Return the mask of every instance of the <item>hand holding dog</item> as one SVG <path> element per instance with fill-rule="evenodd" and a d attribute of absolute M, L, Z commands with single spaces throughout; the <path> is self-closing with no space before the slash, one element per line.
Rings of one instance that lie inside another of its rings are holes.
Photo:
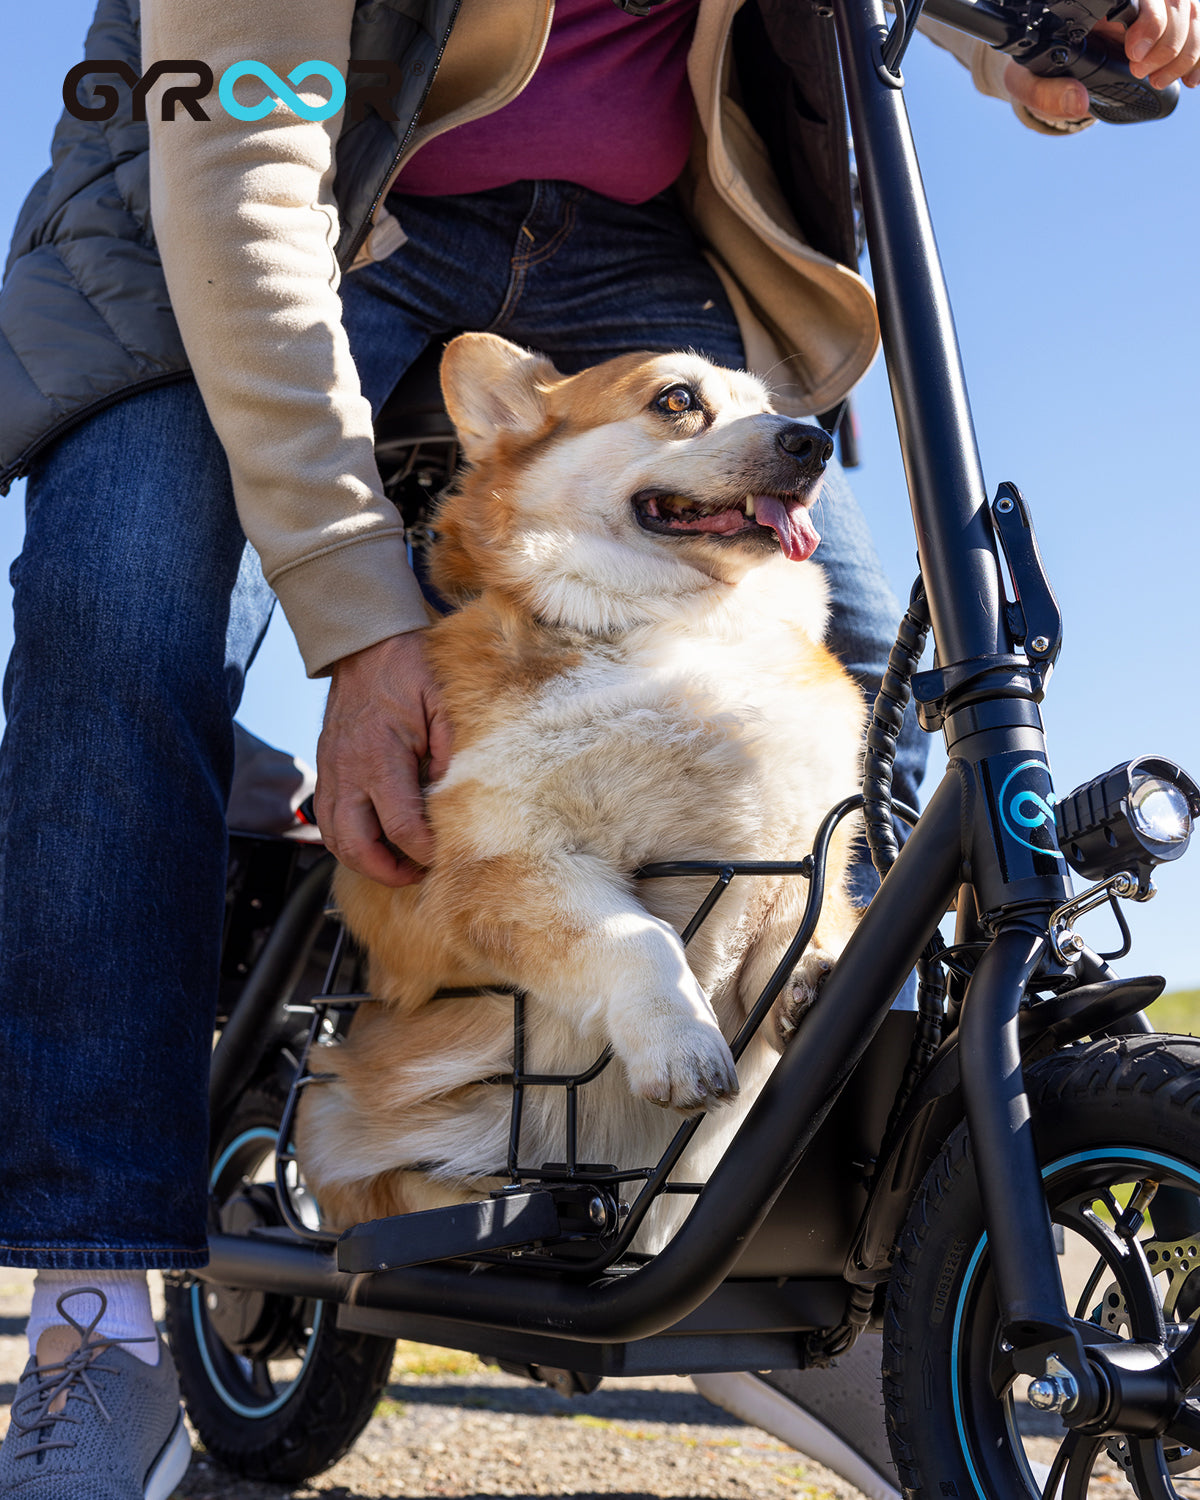
<path fill-rule="evenodd" d="M 1159 90 L 1180 79 L 1189 88 L 1200 86 L 1200 4 L 1195 0 L 1140 0 L 1139 16 L 1127 29 L 1116 23 L 1100 23 L 1095 32 L 1113 42 L 1122 42 L 1133 74 Z M 1051 120 L 1074 121 L 1087 115 L 1089 103 L 1086 88 L 1077 79 L 1038 77 L 1016 62 L 1008 63 L 1003 82 L 1013 99 L 1038 115 Z"/>
<path fill-rule="evenodd" d="M 425 659 L 422 631 L 393 636 L 334 664 L 323 729 L 318 744 L 317 818 L 326 844 L 342 863 L 384 885 L 399 887 L 420 880 L 434 850 L 425 816 L 421 783 L 436 780 L 445 772 L 451 748 L 451 730 Z"/>

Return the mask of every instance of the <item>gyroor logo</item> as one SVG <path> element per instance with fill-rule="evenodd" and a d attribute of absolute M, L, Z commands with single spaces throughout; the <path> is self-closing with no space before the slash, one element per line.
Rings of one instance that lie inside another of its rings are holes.
<path fill-rule="evenodd" d="M 280 107 L 312 122 L 332 118 L 348 101 L 350 122 L 364 119 L 369 107 L 385 122 L 397 119 L 391 103 L 401 86 L 403 70 L 391 60 L 351 58 L 346 78 L 331 64 L 315 58 L 293 68 L 284 80 L 266 64 L 250 58 L 233 64 L 223 72 L 216 89 L 221 106 L 230 116 L 247 122 L 261 120 Z M 164 88 L 161 97 L 161 120 L 173 122 L 180 107 L 195 121 L 210 119 L 201 102 L 213 91 L 214 72 L 206 62 L 194 59 L 156 61 L 141 76 L 124 60 L 88 59 L 72 68 L 63 80 L 63 102 L 69 114 L 82 121 L 112 120 L 119 108 L 119 92 L 113 84 L 89 81 L 115 75 L 131 90 L 131 118 L 145 121 L 147 97 L 151 88 L 166 77 L 179 76 L 196 80 Z M 253 104 L 241 104 L 234 95 L 235 84 L 251 76 L 267 86 L 267 95 Z M 300 85 L 315 76 L 324 80 L 331 96 L 323 102 L 309 103 L 298 92 Z M 89 84 L 87 101 L 79 93 L 86 80 Z M 354 74 L 360 75 L 355 82 L 347 81 Z"/>
<path fill-rule="evenodd" d="M 1004 781 L 999 794 L 1000 815 L 1006 832 L 1018 843 L 1035 852 L 1059 859 L 1064 858 L 1056 847 L 1054 805 L 1056 798 L 1051 786 L 1048 768 L 1041 759 L 1027 759 L 1012 769 Z"/>

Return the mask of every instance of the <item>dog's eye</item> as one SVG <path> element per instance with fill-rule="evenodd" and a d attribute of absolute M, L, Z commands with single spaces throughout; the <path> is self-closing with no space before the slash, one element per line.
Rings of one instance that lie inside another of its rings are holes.
<path fill-rule="evenodd" d="M 700 409 L 700 403 L 695 393 L 685 386 L 678 386 L 670 389 L 659 396 L 655 404 L 661 410 L 672 415 L 676 415 Z"/>

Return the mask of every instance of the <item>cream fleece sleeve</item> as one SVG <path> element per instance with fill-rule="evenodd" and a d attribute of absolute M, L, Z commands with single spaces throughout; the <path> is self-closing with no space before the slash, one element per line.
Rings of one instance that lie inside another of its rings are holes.
<path fill-rule="evenodd" d="M 320 674 L 340 657 L 428 622 L 408 561 L 399 516 L 382 491 L 373 453 L 370 415 L 341 323 L 335 244 L 339 228 L 332 192 L 333 152 L 341 117 L 311 123 L 280 107 L 260 122 L 243 122 L 225 112 L 214 93 L 204 101 L 209 120 L 159 120 L 161 85 L 148 100 L 152 217 L 172 303 L 202 396 L 228 457 L 240 516 L 295 633 L 309 673 Z M 143 0 L 143 66 L 163 58 L 200 58 L 210 64 L 217 80 L 233 62 L 257 58 L 283 77 L 301 62 L 320 58 L 345 73 L 354 0 L 256 0 L 253 6 L 226 0 Z M 252 78 L 237 86 L 244 103 L 263 96 Z"/>

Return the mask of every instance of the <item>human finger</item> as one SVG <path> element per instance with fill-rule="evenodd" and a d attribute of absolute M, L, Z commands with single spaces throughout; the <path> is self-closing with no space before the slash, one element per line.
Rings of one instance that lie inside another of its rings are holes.
<path fill-rule="evenodd" d="M 1149 67 L 1148 80 L 1154 88 L 1164 89 L 1174 82 L 1190 76 L 1200 63 L 1200 4 L 1195 0 L 1179 0 L 1169 10 L 1168 27 L 1159 46 L 1148 54 L 1145 64 Z M 1165 61 L 1159 61 L 1164 53 L 1168 54 Z"/>
<path fill-rule="evenodd" d="M 1063 77 L 1044 77 L 1036 75 L 1016 62 L 1010 62 L 1005 70 L 1004 84 L 1014 101 L 1024 106 L 1034 114 L 1051 120 L 1072 121 L 1080 120 L 1088 114 L 1089 100 L 1086 88 L 1075 79 Z"/>
<path fill-rule="evenodd" d="M 416 758 L 399 756 L 389 763 L 386 774 L 373 779 L 370 788 L 371 801 L 384 839 L 395 851 L 401 851 L 419 867 L 428 865 L 433 855 L 433 837 L 426 820 L 424 798 L 420 784 L 420 764 Z"/>
<path fill-rule="evenodd" d="M 388 885 L 400 885 L 418 878 L 432 856 L 433 841 L 425 819 L 421 780 L 426 759 L 431 773 L 442 774 L 449 756 L 450 730 L 425 659 L 420 631 L 386 639 L 334 664 L 323 729 L 317 749 L 318 773 L 317 816 L 326 843 L 343 863 Z"/>
<path fill-rule="evenodd" d="M 344 788 L 339 795 L 329 790 L 329 779 L 327 775 L 324 786 L 319 779 L 314 804 L 323 842 L 342 864 L 380 883 L 394 887 L 412 883 L 421 878 L 424 868 L 385 836 L 373 803 L 369 797 Z"/>
<path fill-rule="evenodd" d="M 1138 15 L 1125 32 L 1124 48 L 1131 72 L 1136 78 L 1146 78 L 1154 69 L 1164 67 L 1174 58 L 1177 44 L 1182 41 L 1186 28 L 1186 21 L 1180 13 L 1185 8 L 1190 9 L 1190 0 L 1139 0 Z"/>

